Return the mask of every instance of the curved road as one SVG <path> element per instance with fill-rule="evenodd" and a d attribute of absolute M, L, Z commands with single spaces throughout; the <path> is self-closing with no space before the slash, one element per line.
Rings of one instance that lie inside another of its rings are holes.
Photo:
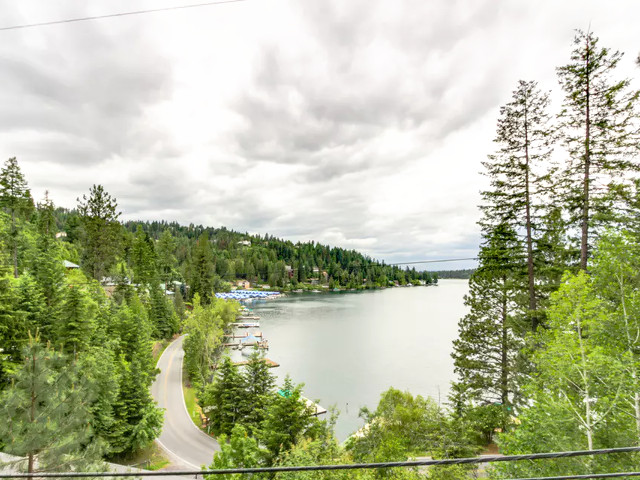
<path fill-rule="evenodd" d="M 182 392 L 182 365 L 184 354 L 182 347 L 184 336 L 181 336 L 170 344 L 165 350 L 159 360 L 157 366 L 161 370 L 152 386 L 152 394 L 159 406 L 165 409 L 164 425 L 162 433 L 157 441 L 160 445 L 169 455 L 174 463 L 189 469 L 200 469 L 201 465 L 210 465 L 212 461 L 214 452 L 220 450 L 218 442 L 198 429 L 192 421 L 187 411 Z"/>

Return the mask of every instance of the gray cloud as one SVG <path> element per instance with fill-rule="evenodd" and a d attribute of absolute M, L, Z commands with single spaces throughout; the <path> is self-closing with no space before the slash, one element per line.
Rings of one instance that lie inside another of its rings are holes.
<path fill-rule="evenodd" d="M 635 2 L 623 0 L 616 8 L 595 0 L 525 3 L 491 1 L 349 0 L 249 2 L 232 6 L 0 33 L 0 156 L 17 156 L 35 192 L 51 188 L 53 199 L 68 207 L 94 183 L 101 183 L 117 198 L 125 218 L 174 220 L 277 235 L 294 240 L 312 240 L 361 250 L 387 262 L 439 257 L 473 257 L 479 241 L 476 204 L 483 180 L 477 173 L 491 148 L 496 116 L 519 78 L 536 78 L 544 89 L 555 87 L 554 67 L 569 54 L 572 28 L 584 26 L 593 18 L 603 43 L 622 50 L 629 44 L 637 52 Z M 76 0 L 65 0 L 48 5 L 32 0 L 0 6 L 4 25 L 129 10 L 130 2 L 114 1 L 103 7 Z M 158 6 L 156 0 L 139 0 L 139 8 Z"/>

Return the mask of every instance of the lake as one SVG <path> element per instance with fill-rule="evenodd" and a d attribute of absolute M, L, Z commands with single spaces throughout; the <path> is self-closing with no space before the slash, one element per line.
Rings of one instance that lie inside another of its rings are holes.
<path fill-rule="evenodd" d="M 288 373 L 295 383 L 305 383 L 304 396 L 318 401 L 325 408 L 335 405 L 340 412 L 336 427 L 336 436 L 342 441 L 364 424 L 357 414 L 361 406 L 376 407 L 381 393 L 391 386 L 445 402 L 453 375 L 453 363 L 450 355 L 453 341 L 457 336 L 457 321 L 467 312 L 462 299 L 468 291 L 468 280 L 441 280 L 439 286 L 399 288 L 358 292 L 291 294 L 284 298 L 248 305 L 260 318 L 261 330 L 269 343 L 267 357 L 279 363 L 280 367 L 272 370 L 281 380 Z"/>

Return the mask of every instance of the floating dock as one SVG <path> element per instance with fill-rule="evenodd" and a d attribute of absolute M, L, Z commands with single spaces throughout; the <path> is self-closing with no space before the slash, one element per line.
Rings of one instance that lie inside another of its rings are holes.
<path fill-rule="evenodd" d="M 241 349 L 245 347 L 254 347 L 263 349 L 268 350 L 269 348 L 267 339 L 266 340 L 250 342 L 241 343 L 243 342 L 234 343 L 230 342 L 222 344 L 222 346 L 229 347 L 237 347 Z M 247 337 L 241 337 L 244 338 L 249 338 Z"/>
<path fill-rule="evenodd" d="M 248 320 L 260 320 L 260 317 L 256 315 L 241 315 L 237 317 L 237 320 L 245 321 Z"/>
<path fill-rule="evenodd" d="M 228 325 L 233 326 L 239 328 L 259 328 L 260 324 L 256 322 L 245 322 L 241 323 L 232 323 Z"/>
<path fill-rule="evenodd" d="M 279 364 L 272 360 L 266 358 L 262 358 L 264 359 L 260 359 L 270 368 L 275 368 L 280 366 Z M 234 365 L 239 366 L 247 365 L 251 362 L 247 360 L 247 361 L 234 362 Z"/>
<path fill-rule="evenodd" d="M 245 338 L 249 336 L 250 335 L 254 335 L 252 336 L 260 338 L 264 337 L 262 332 L 254 332 L 250 334 L 251 333 L 247 332 L 241 335 L 231 334 L 227 334 L 223 335 L 224 337 L 237 339 L 235 338 Z"/>

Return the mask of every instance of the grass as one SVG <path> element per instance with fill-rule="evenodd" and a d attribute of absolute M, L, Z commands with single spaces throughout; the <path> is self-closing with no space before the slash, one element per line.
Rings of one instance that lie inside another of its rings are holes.
<path fill-rule="evenodd" d="M 192 420 L 198 428 L 202 428 L 201 412 L 202 412 L 201 408 L 197 402 L 195 389 L 192 387 L 187 378 L 187 374 L 183 365 L 183 393 L 186 406 L 189 414 Z"/>
<path fill-rule="evenodd" d="M 160 340 L 153 343 L 152 349 L 154 361 L 157 365 L 157 363 L 160 357 L 164 351 L 166 349 L 173 339 L 168 340 L 164 339 L 165 340 Z"/>
<path fill-rule="evenodd" d="M 155 442 L 144 448 L 123 456 L 118 456 L 108 459 L 118 464 L 149 470 L 158 470 L 168 465 L 170 461 L 165 455 L 161 448 L 155 443 Z"/>

